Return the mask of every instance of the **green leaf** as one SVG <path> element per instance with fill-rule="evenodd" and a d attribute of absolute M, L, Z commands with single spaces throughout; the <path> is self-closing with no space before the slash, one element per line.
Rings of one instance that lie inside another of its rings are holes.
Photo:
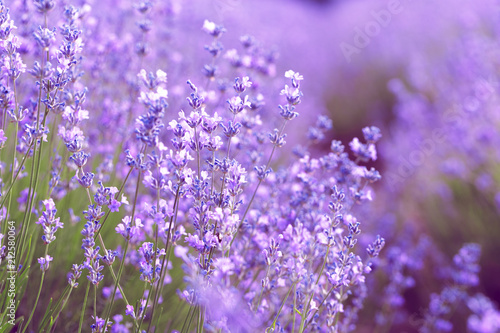
<path fill-rule="evenodd" d="M 51 320 L 50 321 L 51 324 L 53 319 L 52 316 L 52 305 L 53 299 L 51 298 L 47 307 L 40 326 L 39 327 L 38 331 L 41 332 L 43 331 L 45 327 L 45 323 L 49 316 L 50 316 Z"/>

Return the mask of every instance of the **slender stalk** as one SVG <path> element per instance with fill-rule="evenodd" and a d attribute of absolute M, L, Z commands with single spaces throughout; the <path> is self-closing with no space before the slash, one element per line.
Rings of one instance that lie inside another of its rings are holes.
<path fill-rule="evenodd" d="M 103 222 L 101 222 L 101 226 L 97 231 L 94 237 L 94 241 L 97 240 L 98 236 L 99 236 L 104 224 L 110 214 L 110 210 L 108 210 L 108 211 L 104 218 L 103 217 Z M 126 183 L 133 169 L 134 168 L 130 168 L 130 169 L 119 190 L 116 195 L 117 198 L 120 195 L 123 190 Z M 67 285 L 64 291 L 59 298 L 58 303 L 56 304 L 60 304 L 67 292 L 68 294 L 68 298 L 72 288 L 68 285 Z M 56 315 L 56 319 L 64 309 L 65 303 L 59 310 Z M 123 292 L 121 294 L 125 296 Z M 83 262 L 83 259 L 80 261 Z"/>
<path fill-rule="evenodd" d="M 203 306 L 201 305 L 200 304 L 198 316 L 197 333 L 203 333 L 204 323 L 204 312 L 205 310 Z"/>
<path fill-rule="evenodd" d="M 178 319 L 180 318 L 180 314 L 184 308 L 187 304 L 187 303 L 179 299 L 179 301 L 180 305 L 179 305 L 175 314 L 172 318 L 174 319 L 170 320 L 169 324 L 166 330 L 166 332 L 171 332 L 172 330 L 171 328 L 173 327 L 177 320 Z"/>
<path fill-rule="evenodd" d="M 120 279 L 123 272 L 124 263 L 125 261 L 129 243 L 129 240 L 127 240 L 124 251 L 124 254 L 121 262 L 120 263 L 118 274 L 115 280 L 115 287 L 114 287 L 112 295 L 108 309 L 106 312 L 105 317 L 105 323 L 104 328 L 107 325 L 112 307 L 114 302 L 114 300 L 116 293 L 117 287 L 118 289 Z M 121 288 L 120 289 L 123 296 L 124 294 Z"/>
<path fill-rule="evenodd" d="M 25 212 L 23 219 L 22 231 L 20 237 L 20 247 L 21 251 L 19 256 L 20 260 L 23 255 L 24 249 L 23 244 L 25 244 L 31 217 L 31 213 L 36 195 L 36 191 L 38 183 L 43 143 L 43 138 L 40 138 L 40 146 L 38 150 L 38 155 L 36 155 L 36 148 L 37 142 L 35 142 L 33 160 L 32 169 L 32 173 L 30 179 L 30 184 L 28 196 L 27 210 Z M 42 122 L 42 126 L 44 126 L 48 112 L 47 108 L 45 108 L 44 115 Z M 37 117 L 37 126 L 39 127 L 40 123 Z M 39 156 L 36 162 L 35 164 L 35 156 Z M 16 253 L 20 252 L 16 248 Z M 34 183 L 32 181 L 34 175 Z M 38 106 L 38 108 L 38 113 L 40 110 Z M 36 137 L 34 141 L 37 141 Z M 36 171 L 34 170 L 36 165 Z"/>
<path fill-rule="evenodd" d="M 97 300 L 97 285 L 95 284 L 93 284 L 94 290 L 94 304 L 93 309 L 94 315 L 94 319 L 96 322 L 97 325 Z M 103 325 L 104 329 L 106 326 L 106 322 L 104 326 Z"/>
<path fill-rule="evenodd" d="M 200 150 L 198 147 L 198 136 L 197 127 L 194 127 L 195 141 L 196 148 L 197 162 L 197 175 L 199 180 L 202 177 L 200 176 L 201 170 L 201 163 Z"/>
<path fill-rule="evenodd" d="M 148 288 L 145 287 L 144 290 L 145 290 L 149 289 L 147 299 L 146 297 L 145 310 L 143 311 L 147 311 L 147 307 L 148 307 L 151 296 L 153 289 L 153 284 L 150 284 Z M 150 322 L 148 324 L 147 332 L 150 330 L 152 322 L 153 322 L 155 309 L 153 307 L 153 309 Z M 140 328 L 140 325 L 141 327 L 145 317 L 145 313 L 143 317 L 142 315 L 141 321 L 139 325 Z"/>
<path fill-rule="evenodd" d="M 173 230 L 175 227 L 177 219 L 179 202 L 180 196 L 180 183 L 176 190 L 176 195 L 174 199 L 174 206 L 173 208 L 174 214 L 170 221 L 169 230 L 168 228 L 167 238 L 165 246 L 167 254 L 163 258 L 161 266 L 160 274 L 160 278 L 158 282 L 158 287 L 156 288 L 155 295 L 153 303 L 152 318 L 155 313 L 156 305 L 158 304 L 159 298 L 162 292 L 163 287 L 163 283 L 166 272 L 167 267 L 169 262 L 171 251 L 172 246 L 169 246 L 171 237 L 173 237 Z M 151 320 L 148 326 L 147 333 L 149 331 L 151 324 Z"/>
<path fill-rule="evenodd" d="M 81 333 L 82 328 L 83 324 L 84 316 L 86 308 L 90 286 L 90 281 L 87 281 L 87 286 L 83 303 L 82 308 L 79 325 L 78 333 Z"/>
<path fill-rule="evenodd" d="M 120 290 L 120 292 L 126 304 L 126 305 L 130 305 L 130 303 L 127 298 L 125 294 L 121 285 L 119 283 L 118 285 L 118 290 Z M 117 277 L 112 267 L 110 266 L 108 266 L 110 272 L 113 278 L 113 280 L 116 284 L 117 280 Z M 104 248 L 104 244 L 102 241 L 102 237 L 99 237 L 103 246 Z"/>
<path fill-rule="evenodd" d="M 258 311 L 258 309 L 262 300 L 264 288 L 264 284 L 261 288 L 261 290 L 256 306 L 255 310 Z M 270 271 L 271 266 L 269 265 L 266 271 L 266 274 L 264 278 L 265 280 L 268 276 Z"/>
<path fill-rule="evenodd" d="M 196 305 L 189 320 L 187 328 L 187 330 L 188 332 L 190 328 L 194 317 L 195 317 L 197 311 L 198 313 L 199 311 L 199 307 L 197 306 Z"/>
<path fill-rule="evenodd" d="M 154 230 L 155 241 L 154 244 L 154 262 L 156 263 L 157 254 L 158 248 L 158 226 L 156 222 L 153 226 Z M 160 278 L 157 283 L 157 285 L 155 291 L 155 295 L 153 299 L 153 315 L 155 311 L 156 298 L 161 281 L 162 271 L 160 271 Z M 156 202 L 157 206 L 157 210 L 159 210 L 160 204 L 160 188 L 157 188 L 156 195 L 157 193 L 157 198 Z M 146 302 L 146 307 L 147 307 L 153 288 L 153 284 L 151 284 Z M 151 322 L 155 318 L 152 314 Z M 160 316 L 159 315 L 157 322 L 157 327 L 158 325 L 158 321 Z M 160 172 L 157 173 L 160 174 Z M 148 329 L 149 331 L 149 326 Z"/>
<path fill-rule="evenodd" d="M 35 138 L 33 159 L 32 163 L 29 184 L 28 197 L 26 210 L 24 214 L 22 223 L 21 232 L 19 236 L 20 242 L 16 243 L 16 254 L 19 253 L 23 243 L 25 239 L 27 228 L 28 227 L 26 221 L 27 215 L 31 214 L 30 213 L 30 207 L 31 199 L 30 201 L 34 181 L 34 177 L 35 163 L 34 159 L 36 155 L 36 151 L 37 143 Z M 19 256 L 19 260 L 16 265 L 17 267 L 20 262 L 21 258 Z"/>
<path fill-rule="evenodd" d="M 229 246 L 228 254 L 227 256 L 229 257 L 231 247 L 235 240 L 238 233 L 242 226 L 246 216 L 248 213 L 251 207 L 257 192 L 263 180 L 264 179 L 260 179 L 256 186 L 251 198 L 237 228 L 235 234 L 234 234 Z M 270 164 L 275 151 L 277 146 L 273 144 L 273 148 L 270 155 L 264 171 L 264 174 L 269 170 Z M 281 129 L 279 131 L 278 136 L 282 136 L 287 120 L 285 120 L 282 125 Z"/>
<path fill-rule="evenodd" d="M 14 175 L 16 156 L 16 149 L 18 140 L 18 136 L 19 122 L 15 120 L 15 130 L 14 141 L 13 152 L 11 168 L 12 168 L 11 179 L 11 184 L 14 184 Z M 16 79 L 13 79 L 13 83 L 14 97 L 15 103 L 14 112 L 17 112 L 18 110 L 17 92 L 16 87 Z M 7 210 L 6 213 L 6 219 L 9 215 L 9 213 L 11 206 L 12 198 L 12 194 L 9 189 Z"/>
<path fill-rule="evenodd" d="M 289 289 L 286 295 L 284 300 L 283 301 L 278 312 L 277 313 L 273 322 L 272 325 L 271 324 L 273 330 L 275 329 L 276 323 L 281 312 L 291 292 L 294 288 L 297 282 L 294 282 L 290 288 Z"/>
<path fill-rule="evenodd" d="M 191 304 L 187 314 L 182 327 L 181 329 L 181 333 L 185 332 L 186 324 L 187 326 L 188 321 L 191 322 L 187 319 L 190 318 L 192 315 L 192 311 L 193 313 L 195 309 L 196 308 L 192 305 Z"/>
<path fill-rule="evenodd" d="M 307 303 L 303 310 L 301 321 L 299 329 L 299 332 L 304 332 L 304 326 L 308 316 L 309 307 L 315 292 L 314 291 L 316 288 L 322 275 L 325 266 L 328 259 L 328 256 L 330 252 L 331 245 L 329 244 L 328 243 L 327 249 L 322 266 L 319 273 L 312 290 Z"/>
<path fill-rule="evenodd" d="M 31 321 L 37 306 L 40 296 L 44 281 L 45 275 L 45 271 L 42 271 L 42 274 L 39 288 L 35 302 L 35 303 L 28 319 L 24 325 L 24 327 L 22 331 L 22 333 L 24 333 L 28 327 Z M 48 244 L 45 249 L 45 257 L 47 256 L 48 250 Z"/>
<path fill-rule="evenodd" d="M 45 327 L 46 323 L 47 320 L 51 320 L 49 319 L 52 318 L 52 313 L 56 310 L 51 310 L 53 309 L 57 309 L 62 303 L 62 305 L 57 314 L 54 321 L 55 323 L 60 313 L 65 306 L 67 304 L 65 302 L 68 300 L 72 290 L 68 283 L 63 291 L 56 304 L 56 305 L 49 310 L 49 314 L 46 316 L 45 320 L 43 320 L 39 326 L 41 328 Z M 51 330 L 53 332 L 55 324 Z M 64 297 L 66 297 L 66 298 L 63 302 Z"/>
<path fill-rule="evenodd" d="M 19 253 L 19 260 L 21 260 L 23 253 L 17 249 L 23 249 L 23 245 L 26 239 L 29 222 L 30 219 L 33 202 L 35 198 L 38 179 L 38 174 L 40 163 L 40 159 L 42 152 L 42 147 L 43 139 L 40 140 L 40 146 L 38 150 L 38 160 L 35 164 L 35 159 L 37 155 L 37 143 L 38 139 L 35 137 L 34 139 L 33 160 L 30 177 L 30 182 L 28 194 L 27 205 L 27 209 L 24 214 L 22 227 L 20 237 L 20 241 L 18 246 L 16 243 L 16 253 Z M 43 74 L 40 80 L 40 85 L 38 93 L 37 109 L 36 124 L 36 134 L 38 135 L 41 123 L 40 121 L 41 107 L 42 90 Z M 42 74 L 45 66 L 45 57 L 42 56 L 41 63 Z M 46 26 L 46 17 L 45 19 L 45 28 Z M 35 172 L 35 165 L 37 166 Z M 29 155 L 29 149 L 28 152 Z"/>
<path fill-rule="evenodd" d="M 315 311 L 311 317 L 312 318 L 314 318 L 316 314 L 317 314 L 324 303 L 329 297 L 333 291 L 337 286 L 333 286 L 325 296 L 321 303 L 320 303 Z M 304 332 L 307 327 L 309 323 L 310 322 L 306 323 L 304 327 Z"/>
<path fill-rule="evenodd" d="M 30 151 L 34 144 L 34 141 L 32 141 L 29 146 L 28 149 L 27 153 L 25 154 L 19 167 L 14 177 L 11 182 L 7 191 L 3 196 L 3 198 L 0 204 L 0 208 L 2 208 L 8 196 L 6 195 L 10 194 L 11 190 L 13 187 L 14 183 L 17 179 L 20 173 L 21 172 L 25 162 L 26 161 Z"/>
<path fill-rule="evenodd" d="M 18 133 L 18 129 L 19 125 L 17 121 L 16 123 L 15 129 L 14 144 L 14 148 L 13 152 L 12 163 L 11 184 L 13 185 L 15 181 L 14 175 L 16 156 L 16 150 Z M 12 191 L 11 193 L 9 188 L 8 195 L 8 204 L 6 208 L 6 217 L 8 217 L 10 211 L 12 199 Z M 16 177 L 17 179 L 17 174 Z"/>
<path fill-rule="evenodd" d="M 72 289 L 74 288 L 71 288 L 67 296 L 62 303 L 62 305 L 61 310 L 65 307 L 72 292 Z M 59 318 L 59 316 L 61 311 L 60 310 L 54 319 L 54 324 L 52 328 L 51 327 L 51 332 L 54 332 L 54 329 Z M 58 302 L 54 308 L 56 308 L 58 307 L 60 303 L 59 304 Z"/>
<path fill-rule="evenodd" d="M 293 308 L 292 331 L 292 333 L 295 333 L 296 317 L 296 311 L 297 298 L 296 289 L 297 285 L 295 283 L 294 290 Z"/>
<path fill-rule="evenodd" d="M 108 310 L 105 316 L 105 323 L 104 327 L 106 327 L 108 321 L 112 306 L 113 306 L 114 300 L 121 276 L 123 272 L 124 263 L 125 261 L 129 243 L 129 239 L 127 239 L 124 251 L 124 253 L 119 269 L 117 279 L 115 283 L 115 287 L 114 287 L 110 303 Z M 140 184 L 141 174 L 139 171 L 136 187 L 133 207 L 131 220 L 134 221 L 135 215 L 135 211 L 137 203 L 138 193 Z M 147 305 L 146 308 L 147 310 Z"/>

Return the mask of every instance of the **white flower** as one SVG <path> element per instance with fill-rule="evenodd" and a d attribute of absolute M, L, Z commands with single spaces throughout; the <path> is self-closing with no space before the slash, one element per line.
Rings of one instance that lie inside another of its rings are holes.
<path fill-rule="evenodd" d="M 205 20 L 203 25 L 202 30 L 210 34 L 214 33 L 214 32 L 216 28 L 216 24 L 213 22 L 206 20 Z"/>
<path fill-rule="evenodd" d="M 302 81 L 304 79 L 302 75 L 301 76 L 298 72 L 294 72 L 293 70 L 289 70 L 285 72 L 285 77 L 290 79 L 298 81 Z"/>

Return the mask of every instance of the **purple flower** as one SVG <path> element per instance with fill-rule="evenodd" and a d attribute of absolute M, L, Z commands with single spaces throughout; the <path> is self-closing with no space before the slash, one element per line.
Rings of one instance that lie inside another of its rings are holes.
<path fill-rule="evenodd" d="M 245 107 L 250 107 L 250 103 L 248 100 L 248 95 L 243 98 L 242 100 L 240 96 L 234 96 L 227 100 L 228 106 L 229 111 L 235 115 L 240 113 L 240 112 L 244 110 Z"/>
<path fill-rule="evenodd" d="M 456 265 L 457 271 L 453 276 L 453 278 L 457 284 L 467 286 L 476 286 L 479 282 L 478 274 L 479 272 L 479 264 L 478 264 L 481 252 L 481 248 L 479 244 L 471 243 L 463 246 L 460 250 L 458 254 L 454 256 L 453 260 L 455 265 Z"/>
<path fill-rule="evenodd" d="M 119 253 L 116 251 L 111 251 L 104 249 L 105 255 L 101 257 L 101 259 L 106 265 L 111 266 L 118 255 Z"/>
<path fill-rule="evenodd" d="M 158 280 L 160 276 L 161 266 L 161 262 L 160 257 L 166 255 L 165 249 L 159 249 L 159 248 L 154 251 L 154 244 L 150 242 L 144 242 L 140 248 L 139 248 L 138 252 L 142 254 L 143 260 L 140 261 L 140 267 L 141 277 L 140 275 L 141 280 L 145 281 L 151 284 Z"/>
<path fill-rule="evenodd" d="M 374 126 L 370 126 L 372 127 L 366 127 L 362 129 L 363 134 L 365 139 L 368 143 L 376 143 L 382 137 L 380 129 Z"/>
<path fill-rule="evenodd" d="M 72 288 L 76 288 L 78 286 L 78 282 L 76 282 L 79 278 L 81 275 L 81 271 L 83 267 L 84 266 L 80 265 L 73 264 L 72 268 L 72 272 L 69 272 L 67 276 L 68 282 Z"/>
<path fill-rule="evenodd" d="M 292 81 L 292 85 L 294 88 L 298 88 L 300 85 L 300 81 L 301 81 L 305 78 L 297 72 L 294 72 L 293 70 L 289 70 L 285 72 L 285 77 L 291 79 Z"/>
<path fill-rule="evenodd" d="M 55 234 L 58 228 L 63 228 L 63 223 L 60 222 L 60 218 L 56 218 L 55 215 L 57 211 L 55 204 L 52 198 L 43 201 L 45 209 L 38 221 L 36 223 L 41 225 L 43 229 L 44 234 L 42 238 L 45 244 L 49 244 L 56 239 Z"/>
<path fill-rule="evenodd" d="M 380 253 L 385 244 L 385 242 L 384 238 L 380 237 L 380 235 L 377 235 L 377 237 L 375 241 L 371 244 L 370 243 L 367 249 L 367 253 L 373 258 L 377 257 Z"/>
<path fill-rule="evenodd" d="M 4 132 L 1 128 L 0 131 L 0 149 L 4 147 L 6 140 L 7 142 L 7 137 L 6 137 Z"/>
<path fill-rule="evenodd" d="M 134 307 L 131 305 L 127 305 L 126 307 L 125 314 L 132 317 L 132 318 L 136 318 Z"/>
<path fill-rule="evenodd" d="M 107 332 L 108 328 L 109 327 L 104 327 L 106 320 L 103 319 L 99 317 L 94 318 L 93 316 L 91 317 L 95 319 L 95 323 L 91 324 L 90 326 L 92 330 L 92 333 L 102 333 Z M 112 325 L 112 323 L 111 321 L 107 321 L 108 325 Z"/>
<path fill-rule="evenodd" d="M 286 97 L 287 101 L 290 105 L 296 105 L 300 103 L 301 102 L 301 98 L 303 95 L 301 91 L 296 87 L 290 87 L 287 85 L 285 85 L 285 88 L 281 91 L 281 95 L 283 95 Z"/>
<path fill-rule="evenodd" d="M 34 33 L 34 37 L 36 41 L 43 50 L 47 51 L 50 47 L 51 43 L 55 41 L 55 28 L 52 29 L 54 30 L 50 30 L 45 28 L 39 27 L 37 31 Z"/>
<path fill-rule="evenodd" d="M 247 76 L 244 77 L 240 79 L 239 77 L 235 78 L 235 82 L 233 86 L 234 89 L 236 93 L 240 94 L 244 92 L 245 92 L 246 89 L 251 87 L 252 86 L 252 82 L 251 82 L 249 77 Z"/>
<path fill-rule="evenodd" d="M 88 255 L 83 267 L 86 268 L 89 272 L 87 276 L 88 280 L 93 284 L 97 286 L 99 283 L 104 277 L 104 276 L 101 272 L 104 267 L 99 262 L 100 258 L 101 257 L 93 255 L 95 256 L 89 258 Z M 97 253 L 99 249 L 100 248 L 95 248 L 98 250 L 94 252 Z"/>
<path fill-rule="evenodd" d="M 283 107 L 284 106 L 279 105 L 280 111 L 280 115 L 286 120 L 291 120 L 295 118 L 296 118 L 299 114 L 293 110 L 295 110 L 295 107 L 288 104 Z"/>
<path fill-rule="evenodd" d="M 364 144 L 360 142 L 358 138 L 354 138 L 350 143 L 349 145 L 354 154 L 362 161 L 367 161 L 371 159 L 371 160 L 375 161 L 377 158 L 377 153 L 375 147 L 372 143 Z"/>
<path fill-rule="evenodd" d="M 55 5 L 54 1 L 52 0 L 34 0 L 33 2 L 37 10 L 42 13 L 45 13 L 53 9 Z"/>
<path fill-rule="evenodd" d="M 53 259 L 54 258 L 49 255 L 44 256 L 46 257 L 42 257 L 38 258 L 38 262 L 40 265 L 40 269 L 44 272 L 48 270 L 49 269 L 49 265 L 50 263 Z"/>
<path fill-rule="evenodd" d="M 115 229 L 117 233 L 121 235 L 127 240 L 129 240 L 135 236 L 139 235 L 140 233 L 141 228 L 144 227 L 144 226 L 139 218 L 135 218 L 133 225 L 130 216 L 127 216 L 122 219 L 122 223 L 118 224 L 116 228 Z"/>
<path fill-rule="evenodd" d="M 203 24 L 203 31 L 204 31 L 215 38 L 217 38 L 219 37 L 226 31 L 223 26 L 219 26 L 217 25 L 213 22 L 206 20 L 205 20 Z"/>
<path fill-rule="evenodd" d="M 468 307 L 472 311 L 472 315 L 468 317 L 467 323 L 467 327 L 471 332 L 480 333 L 492 333 L 500 331 L 500 313 L 493 303 L 489 298 L 482 294 L 478 294 L 474 296 L 469 298 L 467 302 Z"/>
<path fill-rule="evenodd" d="M 121 205 L 121 202 L 120 202 L 113 198 L 112 200 L 111 198 L 111 202 L 108 206 L 111 212 L 118 212 Z"/>
<path fill-rule="evenodd" d="M 81 179 L 79 176 L 78 181 L 82 187 L 83 186 L 85 188 L 89 188 L 92 186 L 93 182 L 94 174 L 90 172 L 88 172 L 81 176 Z"/>
<path fill-rule="evenodd" d="M 102 292 L 103 297 L 107 299 L 111 296 L 114 288 L 114 286 L 109 286 L 111 287 L 103 287 Z M 116 291 L 115 298 L 118 299 L 123 299 L 123 297 L 121 294 L 120 289 L 117 289 Z"/>
<path fill-rule="evenodd" d="M 286 134 L 280 135 L 280 133 L 278 129 L 274 129 L 274 133 L 269 133 L 268 135 L 271 143 L 277 147 L 281 147 L 285 145 L 286 143 L 285 139 L 287 135 Z"/>

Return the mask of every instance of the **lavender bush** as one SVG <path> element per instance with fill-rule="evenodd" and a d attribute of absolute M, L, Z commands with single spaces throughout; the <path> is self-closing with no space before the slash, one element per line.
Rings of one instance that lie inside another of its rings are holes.
<path fill-rule="evenodd" d="M 449 331 L 465 327 L 472 332 L 494 332 L 500 328 L 496 303 L 480 292 L 479 265 L 481 246 L 467 242 L 450 261 L 436 248 L 431 239 L 409 228 L 402 233 L 391 223 L 394 210 L 371 202 L 378 190 L 381 198 L 397 201 L 397 189 L 376 185 L 382 178 L 376 168 L 382 131 L 376 126 L 359 126 L 359 136 L 344 144 L 332 135 L 332 124 L 319 95 L 307 87 L 308 77 L 288 68 L 281 70 L 277 51 L 251 35 L 235 36 L 230 29 L 239 22 L 225 26 L 195 14 L 187 18 L 180 13 L 207 9 L 206 4 L 165 1 L 105 2 L 36 0 L 32 2 L 0 2 L 1 79 L 0 84 L 0 169 L 1 173 L 0 222 L 0 332 L 320 332 L 389 331 L 397 329 L 401 319 L 422 332 Z M 437 287 L 428 296 L 425 309 L 413 316 L 404 308 L 405 293 L 419 282 L 419 275 L 428 276 L 428 264 L 441 267 L 434 275 Z M 220 20 L 236 10 L 234 2 L 221 0 L 215 7 Z M 393 91 L 401 94 L 399 81 L 392 81 Z M 455 312 L 465 313 L 466 321 L 452 317 Z M 401 131 L 408 131 L 403 122 L 397 125 Z"/>

